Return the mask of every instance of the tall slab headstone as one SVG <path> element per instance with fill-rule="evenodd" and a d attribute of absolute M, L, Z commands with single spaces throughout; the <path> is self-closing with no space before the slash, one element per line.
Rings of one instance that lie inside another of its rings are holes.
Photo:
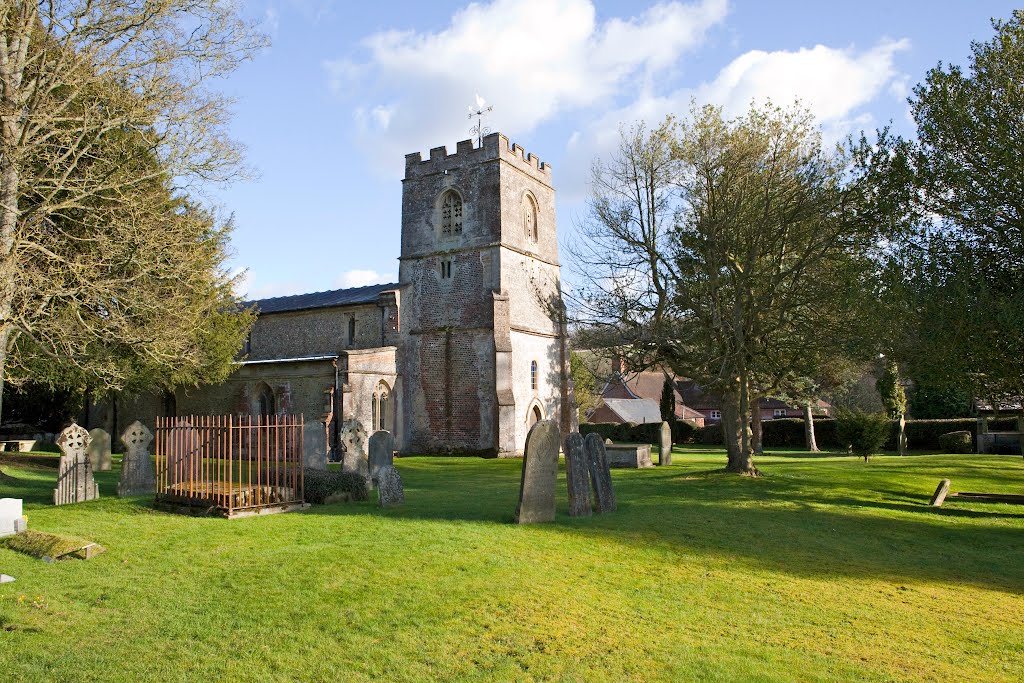
<path fill-rule="evenodd" d="M 592 433 L 585 436 L 585 447 L 592 486 L 594 494 L 594 505 L 598 512 L 605 513 L 615 511 L 617 507 L 612 482 L 609 464 L 604 442 L 598 434 Z"/>
<path fill-rule="evenodd" d="M 356 420 L 348 420 L 343 424 L 339 437 L 345 449 L 342 466 L 342 471 L 358 473 L 367 480 L 368 488 L 372 488 L 372 481 L 369 475 L 369 467 L 366 449 L 366 431 L 360 422 Z"/>
<path fill-rule="evenodd" d="M 590 516 L 592 512 L 590 493 L 591 487 L 584 440 L 583 436 L 577 432 L 572 432 L 566 439 L 565 448 L 566 480 L 567 484 L 570 516 Z"/>
<path fill-rule="evenodd" d="M 102 429 L 98 428 L 89 431 L 90 441 L 88 449 L 88 453 L 91 465 L 94 471 L 110 471 L 112 466 L 111 447 L 111 438 L 109 433 Z"/>
<path fill-rule="evenodd" d="M 149 446 L 153 439 L 153 435 L 143 423 L 136 421 L 125 430 L 121 437 L 122 442 L 125 446 L 120 481 L 118 487 L 118 496 L 130 496 L 155 493 L 155 474 L 154 465 L 149 452 Z"/>
<path fill-rule="evenodd" d="M 523 461 L 520 493 L 515 517 L 516 523 L 525 524 L 553 521 L 555 516 L 555 494 L 560 436 L 558 426 L 554 421 L 544 420 L 534 424 L 527 436 Z"/>
<path fill-rule="evenodd" d="M 83 502 L 99 498 L 98 486 L 93 477 L 93 472 L 87 452 L 90 441 L 89 432 L 75 423 L 62 431 L 56 442 L 63 454 L 60 459 L 57 487 L 54 492 L 54 504 L 59 505 Z"/>
<path fill-rule="evenodd" d="M 368 465 L 369 475 L 371 479 L 378 479 L 378 475 L 381 468 L 393 465 L 394 449 L 394 438 L 390 432 L 382 430 L 375 432 L 369 437 L 368 450 Z"/>
<path fill-rule="evenodd" d="M 403 504 L 405 500 L 403 483 L 399 473 L 393 465 L 385 465 L 378 470 L 376 479 L 378 483 L 379 505 L 385 507 Z"/>
<path fill-rule="evenodd" d="M 664 420 L 661 426 L 660 435 L 659 466 L 666 466 L 672 464 L 672 432 L 670 424 Z"/>

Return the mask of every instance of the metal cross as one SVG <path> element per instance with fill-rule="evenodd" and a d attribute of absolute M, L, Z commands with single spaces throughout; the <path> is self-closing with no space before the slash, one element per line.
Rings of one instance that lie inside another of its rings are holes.
<path fill-rule="evenodd" d="M 475 99 L 476 101 L 476 110 L 471 104 L 468 108 L 468 119 L 478 118 L 476 124 L 470 129 L 470 133 L 476 137 L 478 147 L 482 147 L 482 138 L 491 132 L 491 128 L 483 126 L 482 118 L 493 110 L 493 106 L 487 105 L 485 100 L 478 93 Z"/>

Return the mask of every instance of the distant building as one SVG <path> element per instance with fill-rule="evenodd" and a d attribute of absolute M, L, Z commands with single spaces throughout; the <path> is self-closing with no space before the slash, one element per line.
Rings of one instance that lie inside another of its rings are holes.
<path fill-rule="evenodd" d="M 678 420 L 685 420 L 697 426 L 718 422 L 721 418 L 721 400 L 719 396 L 705 391 L 694 381 L 678 378 L 664 368 L 631 373 L 625 370 L 621 359 L 614 359 L 609 364 L 606 360 L 602 369 L 607 378 L 600 387 L 600 403 L 586 417 L 589 422 L 639 423 L 661 421 L 660 402 L 666 376 L 670 378 L 675 397 L 675 415 Z M 789 404 L 777 399 L 761 399 L 758 404 L 762 420 L 803 417 L 803 407 Z M 830 416 L 833 408 L 827 401 L 817 400 L 812 406 L 815 416 Z"/>

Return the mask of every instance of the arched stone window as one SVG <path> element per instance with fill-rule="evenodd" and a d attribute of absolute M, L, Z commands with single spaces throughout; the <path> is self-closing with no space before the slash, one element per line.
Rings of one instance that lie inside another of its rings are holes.
<path fill-rule="evenodd" d="M 538 224 L 538 210 L 536 201 L 532 195 L 528 193 L 524 196 L 523 207 L 523 215 L 525 236 L 528 241 L 537 242 L 539 237 Z"/>
<path fill-rule="evenodd" d="M 537 361 L 531 361 L 531 390 L 537 390 L 538 386 L 538 365 Z"/>
<path fill-rule="evenodd" d="M 266 418 L 276 414 L 276 401 L 272 390 L 267 384 L 261 383 L 258 388 L 257 397 L 258 415 L 262 418 Z"/>
<path fill-rule="evenodd" d="M 372 431 L 391 430 L 392 424 L 390 393 L 390 388 L 386 382 L 380 381 L 376 387 L 372 396 L 371 415 L 371 421 Z"/>
<path fill-rule="evenodd" d="M 448 190 L 442 197 L 440 209 L 441 213 L 441 233 L 442 237 L 449 237 L 460 236 L 463 231 L 463 203 L 461 198 L 458 193 L 453 190 Z"/>

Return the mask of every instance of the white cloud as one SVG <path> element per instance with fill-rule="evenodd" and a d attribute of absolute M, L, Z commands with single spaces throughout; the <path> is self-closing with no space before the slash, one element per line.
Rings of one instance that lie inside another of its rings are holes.
<path fill-rule="evenodd" d="M 591 161 L 595 155 L 606 156 L 618 143 L 620 126 L 639 121 L 656 124 L 670 113 L 684 115 L 689 112 L 691 101 L 720 105 L 728 117 L 744 114 L 753 102 L 762 104 L 767 100 L 784 107 L 798 100 L 812 111 L 821 126 L 826 145 L 876 124 L 864 107 L 881 95 L 898 96 L 908 77 L 895 68 L 895 55 L 909 48 L 909 40 L 882 40 L 875 47 L 859 52 L 853 48 L 832 48 L 822 45 L 791 51 L 749 51 L 734 59 L 709 82 L 663 94 L 644 92 L 626 107 L 608 113 L 591 123 L 581 139 L 574 135 L 559 173 L 560 189 L 564 195 L 580 195 L 584 191 Z"/>
<path fill-rule="evenodd" d="M 473 3 L 455 14 L 446 28 L 436 33 L 391 30 L 373 34 L 362 42 L 368 54 L 365 59 L 343 58 L 324 64 L 334 91 L 352 102 L 354 118 L 362 141 L 375 147 L 374 158 L 401 159 L 405 152 L 426 149 L 440 141 L 454 142 L 469 137 L 465 110 L 477 91 L 494 104 L 493 126 L 511 134 L 520 136 L 558 113 L 599 103 L 623 92 L 637 74 L 646 75 L 675 65 L 683 52 L 700 44 L 709 28 L 722 21 L 727 11 L 727 0 L 702 0 L 694 4 L 668 2 L 653 6 L 634 18 L 611 18 L 599 24 L 592 0 L 498 0 L 485 4 Z M 381 154 L 381 144 L 390 148 Z"/>
<path fill-rule="evenodd" d="M 343 288 L 356 287 L 393 282 L 398 278 L 394 273 L 389 273 L 381 274 L 374 270 L 350 270 L 341 274 L 336 281 L 336 286 Z"/>
<path fill-rule="evenodd" d="M 909 41 L 884 40 L 870 50 L 858 54 L 852 49 L 839 49 L 818 45 L 809 49 L 769 52 L 755 50 L 743 54 L 723 69 L 715 80 L 698 88 L 695 94 L 698 101 L 707 101 L 722 105 L 727 113 L 734 115 L 743 113 L 752 101 L 761 102 L 768 99 L 783 105 L 798 99 L 812 110 L 821 122 L 830 122 L 849 116 L 853 110 L 870 102 L 901 76 L 894 67 L 893 60 L 896 53 L 909 48 Z"/>

